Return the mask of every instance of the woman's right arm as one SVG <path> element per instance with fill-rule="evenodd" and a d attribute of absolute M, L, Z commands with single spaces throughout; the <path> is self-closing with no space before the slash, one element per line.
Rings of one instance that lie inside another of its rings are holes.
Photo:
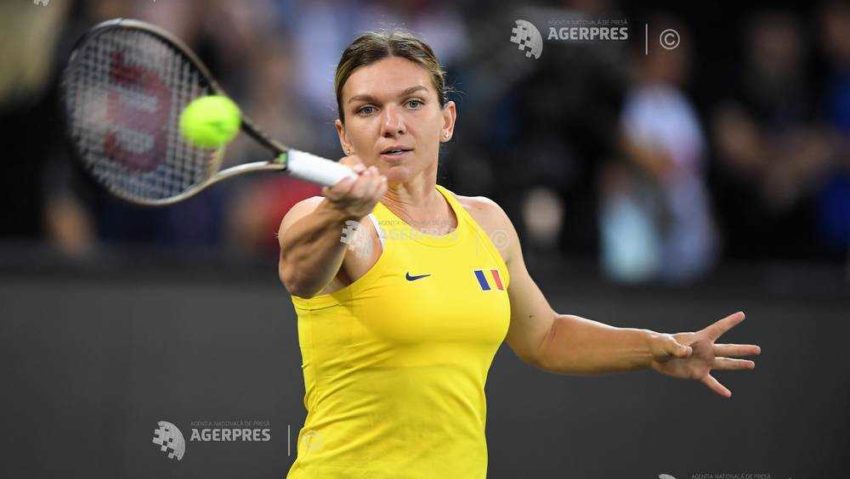
<path fill-rule="evenodd" d="M 347 245 L 340 241 L 347 221 L 359 221 L 370 213 L 387 189 L 386 179 L 375 167 L 366 168 L 354 157 L 346 157 L 340 162 L 353 168 L 359 175 L 356 179 L 343 179 L 332 187 L 322 188 L 323 197 L 313 197 L 302 201 L 292 207 L 282 220 L 278 236 L 280 245 L 279 272 L 280 279 L 291 295 L 307 298 L 314 296 L 332 281 L 342 266 Z"/>

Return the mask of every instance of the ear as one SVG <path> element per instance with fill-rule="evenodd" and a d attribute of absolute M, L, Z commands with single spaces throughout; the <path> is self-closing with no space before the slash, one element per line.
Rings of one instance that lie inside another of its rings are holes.
<path fill-rule="evenodd" d="M 347 137 L 345 126 L 340 119 L 335 119 L 335 126 L 338 134 L 341 147 L 343 151 L 347 156 L 353 153 L 353 148 Z"/>
<path fill-rule="evenodd" d="M 442 107 L 443 125 L 440 134 L 440 142 L 448 142 L 452 137 L 457 115 L 456 105 L 454 101 L 449 101 Z"/>

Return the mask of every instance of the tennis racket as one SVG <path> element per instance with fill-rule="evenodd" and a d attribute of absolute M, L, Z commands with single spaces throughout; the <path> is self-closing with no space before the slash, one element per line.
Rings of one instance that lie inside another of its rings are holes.
<path fill-rule="evenodd" d="M 241 131 L 269 151 L 271 160 L 241 164 L 221 170 L 224 148 L 200 148 L 183 138 L 179 130 L 179 117 L 184 108 L 196 98 L 208 95 L 226 95 L 206 67 L 181 41 L 155 26 L 137 20 L 115 19 L 97 25 L 76 43 L 61 77 L 61 90 L 66 132 L 77 158 L 96 181 L 112 194 L 133 203 L 151 206 L 169 205 L 189 198 L 216 182 L 241 174 L 259 171 L 277 171 L 324 186 L 332 186 L 343 178 L 357 175 L 349 168 L 336 162 L 285 146 L 272 139 L 255 126 L 250 118 L 242 116 Z"/>

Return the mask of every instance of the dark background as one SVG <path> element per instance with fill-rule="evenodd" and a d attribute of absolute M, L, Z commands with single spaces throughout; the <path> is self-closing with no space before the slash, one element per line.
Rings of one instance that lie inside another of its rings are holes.
<path fill-rule="evenodd" d="M 238 268 L 231 264 L 208 264 L 200 277 L 181 268 L 159 266 L 86 269 L 68 265 L 51 273 L 33 272 L 27 260 L 28 272 L 1 277 L 0 302 L 3 306 L 1 370 L 5 392 L 0 402 L 4 414 L 3 477 L 283 477 L 294 459 L 297 432 L 304 420 L 303 390 L 294 314 L 272 267 Z M 488 381 L 489 477 L 497 478 L 533 477 L 654 478 L 663 472 L 681 478 L 700 473 L 758 473 L 785 478 L 841 477 L 848 469 L 848 362 L 846 358 L 848 295 L 815 290 L 804 285 L 776 285 L 774 270 L 729 271 L 729 279 L 693 290 L 670 291 L 651 288 L 616 287 L 585 279 L 590 273 L 574 266 L 556 271 L 542 267 L 534 272 L 555 308 L 621 326 L 670 331 L 693 329 L 739 308 L 748 312 L 748 319 L 723 339 L 732 342 L 758 341 L 764 350 L 754 372 L 716 374 L 733 392 L 732 399 L 722 399 L 700 384 L 663 377 L 649 372 L 592 377 L 555 376 L 526 366 L 505 346 L 497 354 Z M 191 421 L 253 419 L 270 422 L 272 441 L 255 443 L 188 442 L 182 461 L 169 460 L 150 442 L 158 420 L 166 420 L 178 426 L 189 441 Z M 291 426 L 292 456 L 287 456 L 287 426 Z M 834 279 L 821 270 L 822 280 Z"/>
<path fill-rule="evenodd" d="M 290 300 L 276 275 L 276 225 L 292 204 L 319 191 L 315 186 L 264 174 L 226 182 L 172 208 L 151 210 L 131 206 L 103 195 L 76 167 L 62 137 L 55 82 L 74 39 L 100 20 L 122 16 L 144 19 L 170 30 L 196 50 L 231 95 L 265 129 L 285 143 L 332 158 L 341 156 L 332 125 L 335 113 L 329 76 L 342 49 L 359 30 L 399 26 L 421 33 L 445 62 L 460 114 L 455 137 L 444 149 L 438 182 L 463 195 L 492 197 L 506 210 L 519 231 L 529 269 L 555 310 L 619 326 L 670 332 L 696 330 L 740 309 L 749 318 L 721 339 L 725 342 L 758 343 L 763 349 L 754 371 L 716 374 L 734 393 L 724 400 L 701 385 L 645 372 L 594 377 L 555 376 L 528 367 L 504 346 L 496 357 L 487 382 L 489 478 L 654 478 L 663 473 L 681 479 L 703 474 L 780 478 L 844 477 L 850 470 L 850 361 L 845 354 L 850 318 L 850 46 L 850 6 L 845 2 L 619 2 L 599 0 L 498 3 L 478 1 L 378 1 L 52 0 L 47 8 L 17 0 L 0 3 L 0 195 L 0 370 L 2 427 L 0 477 L 284 477 L 295 458 L 295 441 L 305 416 L 296 320 Z M 691 120 L 701 133 L 703 146 L 683 158 L 630 132 L 627 111 L 646 86 L 665 86 L 686 104 L 677 122 L 636 124 L 663 132 Z M 545 23 L 553 19 L 628 19 L 631 37 L 627 43 L 546 43 L 540 60 L 527 59 L 508 39 L 515 18 L 532 20 L 546 37 Z M 189 440 L 192 422 L 241 420 L 269 421 L 271 442 L 188 442 L 182 461 L 170 460 L 151 442 L 158 421 L 172 421 Z M 666 200 L 664 168 L 692 173 L 705 192 L 705 202 Z M 687 211 L 678 221 L 704 217 L 706 230 L 675 248 L 639 238 L 674 238 L 677 206 Z M 682 46 L 670 52 L 658 48 L 655 37 L 666 27 L 682 32 Z M 233 163 L 265 158 L 246 142 L 236 142 L 227 153 Z M 643 25 L 650 25 L 650 55 L 643 55 Z M 638 213 L 615 209 L 631 200 Z"/>

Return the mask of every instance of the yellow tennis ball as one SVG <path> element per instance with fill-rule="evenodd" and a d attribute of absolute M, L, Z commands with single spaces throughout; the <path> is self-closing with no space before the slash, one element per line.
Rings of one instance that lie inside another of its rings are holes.
<path fill-rule="evenodd" d="M 179 121 L 179 127 L 182 135 L 193 145 L 204 148 L 214 148 L 222 146 L 233 139 L 239 131 L 241 122 L 241 113 L 239 107 L 227 97 L 219 95 L 213 95 L 198 98 L 192 101 L 181 113 Z"/>

